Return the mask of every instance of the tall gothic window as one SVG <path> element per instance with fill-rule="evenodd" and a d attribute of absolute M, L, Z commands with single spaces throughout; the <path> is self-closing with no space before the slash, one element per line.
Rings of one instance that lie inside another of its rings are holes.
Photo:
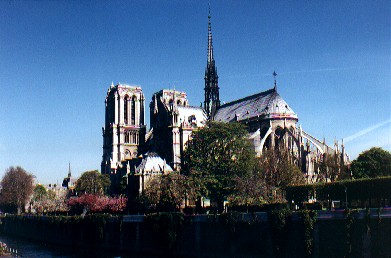
<path fill-rule="evenodd" d="M 129 143 L 129 132 L 125 132 L 125 143 Z"/>
<path fill-rule="evenodd" d="M 136 133 L 133 133 L 132 137 L 133 135 L 132 139 L 133 137 L 132 142 L 132 143 L 136 144 L 137 143 L 136 138 Z"/>
<path fill-rule="evenodd" d="M 128 100 L 129 102 L 128 97 L 127 95 L 124 99 L 124 123 L 127 124 L 128 124 Z"/>
<path fill-rule="evenodd" d="M 140 124 L 143 125 L 144 123 L 144 101 L 145 100 L 141 99 L 140 104 Z"/>
<path fill-rule="evenodd" d="M 135 95 L 132 99 L 131 108 L 131 124 L 133 125 L 137 124 L 135 122 L 135 115 L 136 109 L 135 105 L 136 103 L 136 99 Z"/>

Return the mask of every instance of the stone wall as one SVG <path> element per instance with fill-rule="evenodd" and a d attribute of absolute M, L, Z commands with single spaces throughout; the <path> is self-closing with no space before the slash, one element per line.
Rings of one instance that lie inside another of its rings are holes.
<path fill-rule="evenodd" d="M 128 216 L 116 218 L 105 216 L 93 216 L 88 218 L 68 217 L 58 217 L 8 216 L 2 217 L 0 229 L 1 233 L 43 242 L 68 246 L 75 248 L 90 248 L 121 251 L 125 254 L 144 254 L 160 256 L 183 257 L 301 257 L 307 256 L 305 239 L 301 222 L 297 213 L 293 213 L 289 218 L 285 227 L 276 234 L 267 213 L 256 213 L 254 214 L 237 214 L 233 217 L 208 215 L 186 216 L 182 223 L 174 225 L 170 228 L 171 222 L 152 223 L 142 215 Z M 348 219 L 343 211 L 335 212 L 319 212 L 313 231 L 312 252 L 311 257 L 391 257 L 391 211 L 387 210 L 380 213 L 375 210 L 355 212 Z"/>

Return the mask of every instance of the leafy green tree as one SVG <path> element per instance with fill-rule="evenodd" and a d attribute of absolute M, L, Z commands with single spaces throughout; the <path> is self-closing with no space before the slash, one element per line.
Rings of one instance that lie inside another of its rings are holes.
<path fill-rule="evenodd" d="M 47 191 L 47 196 L 49 200 L 54 200 L 56 197 L 57 196 L 55 191 L 54 191 L 50 189 Z"/>
<path fill-rule="evenodd" d="M 384 176 L 391 176 L 391 153 L 381 148 L 374 147 L 370 149 L 361 153 L 351 164 L 351 170 L 354 178 L 370 178 Z"/>
<path fill-rule="evenodd" d="M 183 166 L 183 170 L 192 180 L 198 188 L 198 196 L 206 194 L 214 201 L 218 203 L 219 209 L 221 212 L 224 200 L 235 191 L 235 178 L 248 176 L 254 163 L 255 157 L 254 148 L 252 144 L 247 138 L 248 132 L 242 124 L 234 123 L 210 122 L 204 128 L 192 133 L 192 139 L 187 142 L 187 148 L 184 155 Z"/>
<path fill-rule="evenodd" d="M 92 171 L 88 171 L 83 173 L 76 183 L 76 192 L 80 195 L 86 194 L 103 195 L 107 194 L 108 191 L 110 186 L 110 179 L 108 175 L 105 175 L 100 173 L 96 170 Z"/>
<path fill-rule="evenodd" d="M 37 184 L 34 188 L 33 192 L 33 196 L 31 201 L 30 204 L 31 211 L 34 212 L 41 214 L 46 211 L 46 205 L 48 197 L 48 196 L 46 188 L 42 185 L 41 184 Z"/>
<path fill-rule="evenodd" d="M 1 184 L 1 188 L 0 201 L 2 208 L 8 209 L 12 212 L 17 211 L 18 215 L 23 211 L 26 204 L 29 200 L 33 191 L 33 180 L 34 176 L 25 171 L 24 169 L 18 166 L 19 167 L 11 167 L 7 169 L 5 174 L 2 179 Z"/>
<path fill-rule="evenodd" d="M 33 201 L 40 201 L 46 198 L 48 194 L 45 187 L 43 185 L 39 184 L 35 186 L 33 196 Z"/>

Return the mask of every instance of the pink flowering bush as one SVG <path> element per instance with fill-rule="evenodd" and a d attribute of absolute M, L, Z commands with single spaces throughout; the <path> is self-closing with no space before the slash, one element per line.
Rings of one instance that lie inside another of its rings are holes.
<path fill-rule="evenodd" d="M 127 198 L 122 196 L 114 197 L 102 196 L 91 194 L 86 194 L 76 197 L 72 197 L 68 200 L 67 204 L 70 209 L 71 213 L 78 214 L 86 214 L 87 212 L 94 213 L 120 213 L 124 211 L 126 207 L 127 202 Z"/>
<path fill-rule="evenodd" d="M 120 197 L 109 198 L 107 207 L 110 212 L 112 213 L 116 213 L 121 212 L 126 208 L 127 203 L 127 199 L 126 197 L 118 196 Z"/>

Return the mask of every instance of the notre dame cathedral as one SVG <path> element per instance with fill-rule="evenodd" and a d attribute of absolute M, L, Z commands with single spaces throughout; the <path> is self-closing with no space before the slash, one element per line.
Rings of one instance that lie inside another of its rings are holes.
<path fill-rule="evenodd" d="M 258 156 L 262 155 L 262 150 L 278 145 L 283 146 L 295 157 L 295 162 L 306 176 L 308 183 L 315 182 L 319 171 L 319 165 L 327 154 L 338 158 L 338 162 L 345 164 L 349 161 L 343 145 L 339 146 L 337 141 L 332 147 L 312 136 L 298 125 L 298 116 L 277 92 L 276 73 L 274 72 L 274 84 L 271 89 L 224 104 L 220 104 L 217 68 L 214 60 L 211 23 L 211 17 L 209 13 L 208 20 L 208 47 L 207 62 L 205 73 L 204 101 L 201 107 L 191 106 L 185 92 L 169 89 L 163 89 L 153 94 L 150 104 L 150 128 L 148 132 L 145 123 L 145 98 L 141 88 L 123 84 L 111 85 L 108 90 L 105 101 L 105 125 L 102 129 L 103 137 L 103 153 L 101 165 L 101 173 L 109 174 L 114 185 L 119 183 L 124 177 L 136 185 L 134 192 L 142 192 L 145 184 L 152 175 L 167 173 L 174 170 L 180 170 L 181 159 L 186 143 L 191 136 L 192 131 L 204 126 L 206 121 L 210 120 L 230 123 L 235 122 L 244 123 L 249 130 L 248 138 L 253 141 L 255 151 Z"/>

